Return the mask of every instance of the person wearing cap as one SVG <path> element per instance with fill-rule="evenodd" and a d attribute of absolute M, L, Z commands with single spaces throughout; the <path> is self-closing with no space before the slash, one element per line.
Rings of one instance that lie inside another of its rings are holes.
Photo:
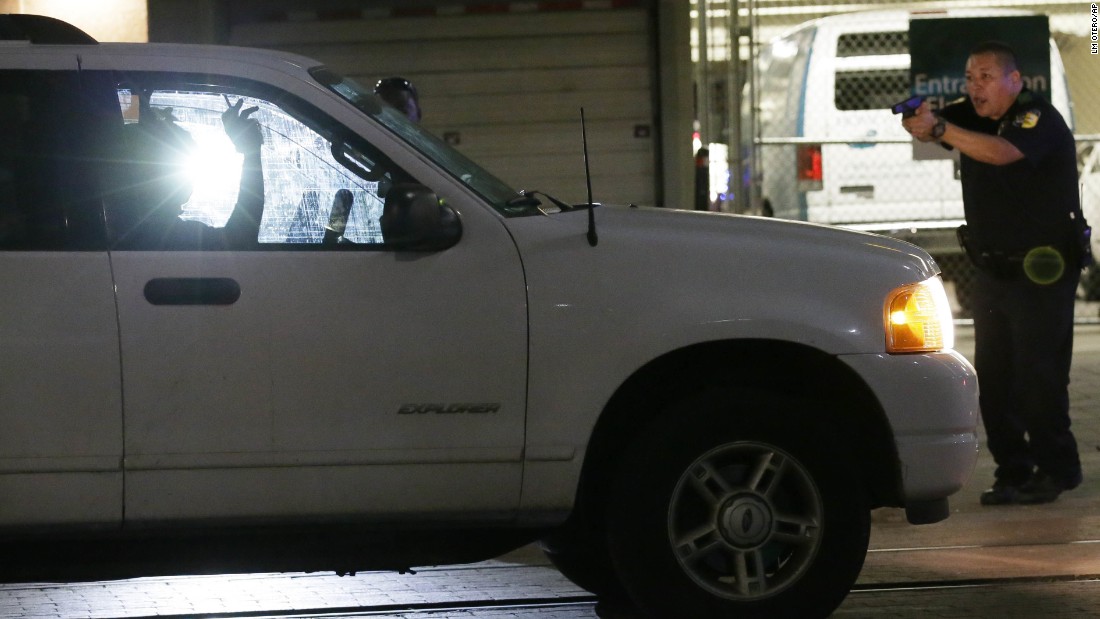
<path fill-rule="evenodd" d="M 416 88 L 406 79 L 399 77 L 390 77 L 379 80 L 375 86 L 374 93 L 384 100 L 387 104 L 404 113 L 409 120 L 418 123 L 422 116 Z"/>

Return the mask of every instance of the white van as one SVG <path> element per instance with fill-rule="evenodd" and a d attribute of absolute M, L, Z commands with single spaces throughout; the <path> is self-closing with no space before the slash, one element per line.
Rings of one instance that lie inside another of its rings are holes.
<path fill-rule="evenodd" d="M 758 121 L 754 210 L 777 217 L 831 224 L 891 235 L 915 243 L 938 257 L 961 253 L 955 238 L 955 228 L 963 222 L 963 209 L 957 162 L 949 159 L 914 161 L 912 141 L 889 106 L 909 96 L 908 28 L 910 19 L 1028 15 L 1022 11 L 981 9 L 913 13 L 902 10 L 874 11 L 836 15 L 808 22 L 772 41 L 762 52 L 758 64 Z M 1050 45 L 1051 101 L 1072 126 L 1071 106 L 1061 56 L 1052 40 Z M 945 272 L 953 261 L 942 261 Z"/>
<path fill-rule="evenodd" d="M 1100 222 L 1100 148 L 1094 143 L 1083 148 L 1079 154 L 1080 172 L 1081 207 L 1086 220 L 1093 223 Z M 1100 300 L 1100 270 L 1095 264 L 1083 271 L 1081 293 L 1086 300 L 1091 301 Z M 1091 239 L 1091 247 L 1094 258 L 1100 258 L 1100 235 L 1094 232 Z"/>

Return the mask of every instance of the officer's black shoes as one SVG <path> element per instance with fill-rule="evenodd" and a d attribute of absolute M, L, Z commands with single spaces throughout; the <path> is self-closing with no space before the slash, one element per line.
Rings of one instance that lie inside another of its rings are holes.
<path fill-rule="evenodd" d="M 1079 486 L 1084 478 L 1079 470 L 1075 475 L 1068 478 L 1057 478 L 1042 472 L 1037 472 L 1029 481 L 1019 488 L 1015 501 L 1022 504 L 1040 504 L 1052 502 L 1064 491 L 1071 490 Z"/>
<path fill-rule="evenodd" d="M 980 503 L 984 506 L 1019 504 L 1041 504 L 1053 502 L 1062 492 L 1076 488 L 1082 482 L 1083 477 L 1080 471 L 1068 478 L 1057 478 L 1041 471 L 1035 473 L 1023 483 L 1015 483 L 999 480 L 981 494 Z"/>
<path fill-rule="evenodd" d="M 980 505 L 987 506 L 1004 505 L 1016 503 L 1021 488 L 1023 484 L 1009 482 L 997 479 L 991 488 L 982 492 L 980 496 Z"/>

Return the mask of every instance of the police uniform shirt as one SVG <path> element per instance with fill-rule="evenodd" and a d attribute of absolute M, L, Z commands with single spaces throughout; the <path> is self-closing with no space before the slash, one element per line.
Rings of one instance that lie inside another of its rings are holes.
<path fill-rule="evenodd" d="M 980 248 L 1008 252 L 1023 251 L 1047 244 L 1066 251 L 1074 247 L 1074 234 L 1070 213 L 1079 212 L 1075 142 L 1071 132 L 1060 113 L 1045 99 L 1025 89 L 1001 119 L 994 120 L 978 116 L 969 97 L 953 103 L 940 110 L 940 116 L 949 122 L 965 129 L 999 136 L 1009 141 L 1024 155 L 1023 159 L 1007 165 L 991 165 L 961 154 L 961 172 L 965 216 L 974 241 Z"/>

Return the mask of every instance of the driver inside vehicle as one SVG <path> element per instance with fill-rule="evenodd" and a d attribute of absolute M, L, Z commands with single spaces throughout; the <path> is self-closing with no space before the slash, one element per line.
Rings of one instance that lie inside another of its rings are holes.
<path fill-rule="evenodd" d="M 180 219 L 182 208 L 190 198 L 193 187 L 186 174 L 185 161 L 196 148 L 195 140 L 175 119 L 171 108 L 149 107 L 147 95 L 141 97 L 140 122 L 122 127 L 118 160 L 122 167 L 119 191 L 108 219 L 116 246 L 127 249 L 193 249 L 240 248 L 256 245 L 264 201 L 264 186 L 261 157 L 263 135 L 257 120 L 248 117 L 258 108 L 243 109 L 243 98 L 232 104 L 226 96 L 227 108 L 222 114 L 223 129 L 239 153 L 244 155 L 237 201 L 232 213 L 224 227 L 216 228 L 199 221 Z"/>

